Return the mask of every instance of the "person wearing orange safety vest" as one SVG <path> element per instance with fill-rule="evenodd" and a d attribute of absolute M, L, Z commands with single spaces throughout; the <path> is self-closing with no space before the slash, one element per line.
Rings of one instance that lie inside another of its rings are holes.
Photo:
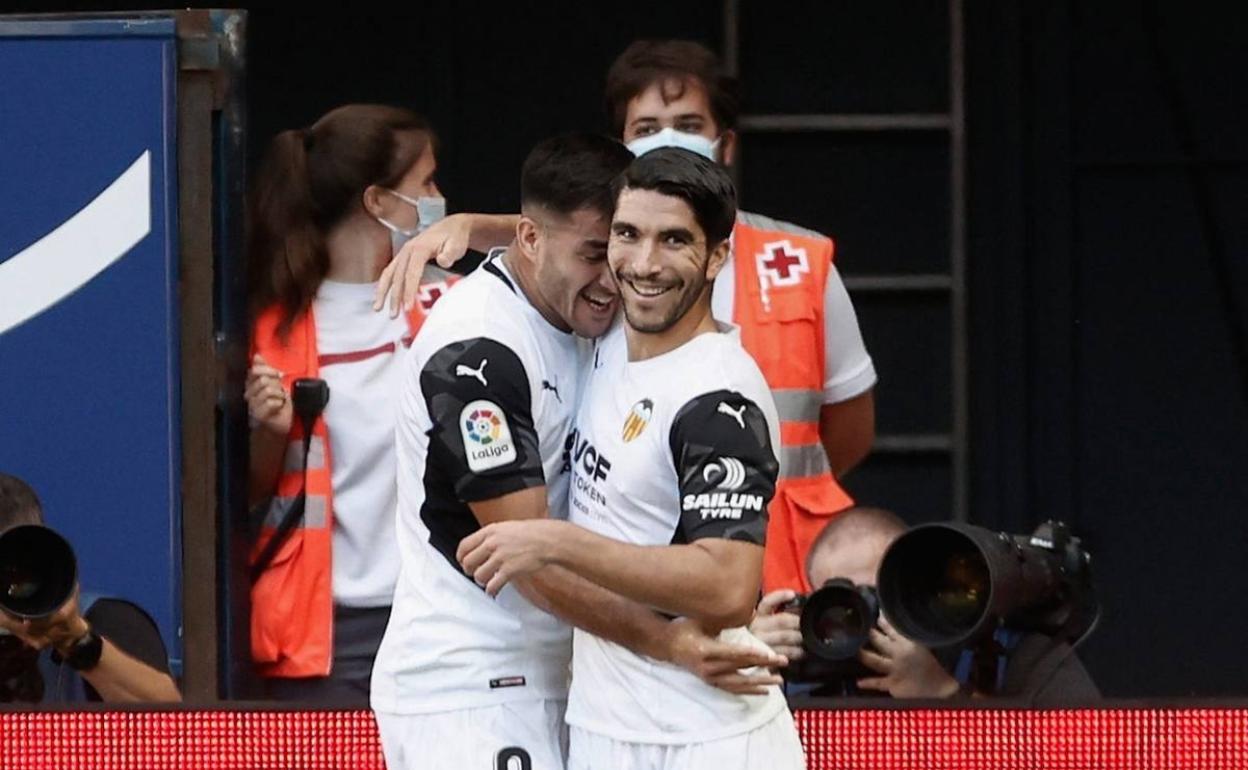
<path fill-rule="evenodd" d="M 874 436 L 874 368 L 862 342 L 853 308 L 833 263 L 834 247 L 829 237 L 761 215 L 740 211 L 734 228 L 730 256 L 713 289 L 713 315 L 740 326 L 742 343 L 755 360 L 771 388 L 781 421 L 781 469 L 775 496 L 770 504 L 763 578 L 763 590 L 792 589 L 809 592 L 804 561 L 816 535 L 830 517 L 854 504 L 836 480 L 867 454 Z M 606 78 L 606 105 L 613 127 L 636 155 L 663 146 L 683 147 L 730 166 L 734 160 L 739 102 L 734 81 L 724 75 L 715 55 L 696 42 L 640 40 L 627 48 L 612 65 Z"/>
<path fill-rule="evenodd" d="M 251 420 L 250 499 L 258 533 L 252 549 L 251 652 L 270 698 L 367 706 L 372 665 L 388 619 L 399 562 L 394 539 L 396 500 L 394 402 L 401 362 L 429 307 L 454 281 L 448 274 L 421 286 L 421 302 L 401 318 L 387 318 L 371 310 L 378 275 L 400 245 L 443 216 L 445 204 L 434 181 L 436 140 L 426 120 L 406 110 L 376 105 L 348 105 L 329 112 L 308 129 L 284 131 L 273 139 L 249 199 L 248 265 L 253 316 L 251 361 L 245 392 Z M 330 396 L 306 437 L 290 398 L 294 381 L 305 377 L 324 380 Z M 281 532 L 278 524 L 292 511 L 293 528 Z"/>

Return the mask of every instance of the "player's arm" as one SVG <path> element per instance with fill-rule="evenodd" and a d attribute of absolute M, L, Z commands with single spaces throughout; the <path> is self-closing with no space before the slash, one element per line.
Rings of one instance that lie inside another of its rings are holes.
<path fill-rule="evenodd" d="M 406 243 L 380 275 L 373 310 L 382 310 L 389 292 L 392 315 L 397 316 L 400 306 L 409 310 L 418 299 L 420 281 L 426 264 L 433 261 L 444 268 L 449 268 L 463 256 L 469 248 L 483 252 L 493 247 L 509 244 L 513 240 L 519 219 L 519 214 L 482 214 L 462 213 L 452 215 L 435 224 Z"/>
<path fill-rule="evenodd" d="M 709 630 L 746 625 L 752 615 L 761 579 L 767 504 L 773 496 L 778 469 L 765 416 L 755 403 L 735 393 L 719 391 L 699 397 L 683 407 L 672 424 L 669 440 L 680 489 L 681 516 L 671 545 L 646 547 L 623 543 L 563 522 L 544 522 L 541 527 L 489 527 L 462 541 L 458 554 L 462 565 L 493 593 L 508 581 L 548 564 L 559 565 L 607 589 L 659 610 L 699 620 Z"/>
<path fill-rule="evenodd" d="M 433 356 L 421 375 L 421 385 L 434 426 L 430 432 L 429 462 L 441 464 L 456 479 L 454 493 L 467 504 L 480 524 L 548 518 L 548 508 L 540 445 L 531 410 L 531 389 L 523 364 L 513 351 L 494 340 L 478 339 L 447 346 Z M 735 674 L 737 668 L 775 665 L 773 655 L 712 642 L 703 632 L 686 624 L 674 624 L 643 605 L 625 599 L 555 566 L 515 582 L 518 591 L 539 607 L 580 628 L 642 654 L 689 668 L 712 684 L 738 692 L 755 692 L 773 680 L 768 676 L 744 677 Z"/>
<path fill-rule="evenodd" d="M 621 645 L 636 653 L 683 667 L 713 686 L 731 692 L 743 694 L 762 694 L 768 686 L 781 683 L 779 677 L 770 673 L 742 674 L 741 670 L 755 667 L 773 669 L 787 665 L 787 658 L 773 652 L 716 641 L 701 624 L 684 619 L 668 620 L 646 606 L 618 595 L 562 567 L 551 564 L 511 581 L 515 588 L 536 606 L 589 633 Z M 548 519 L 544 486 L 469 505 L 482 525 L 530 519 Z M 570 530 L 582 529 L 568 524 Z"/>

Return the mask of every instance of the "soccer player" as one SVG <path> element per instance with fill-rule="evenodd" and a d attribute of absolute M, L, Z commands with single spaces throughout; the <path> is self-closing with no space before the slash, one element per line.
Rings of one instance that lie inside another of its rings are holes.
<path fill-rule="evenodd" d="M 541 142 L 524 162 L 521 185 L 522 215 L 513 243 L 449 291 L 432 310 L 409 353 L 400 394 L 398 429 L 398 544 L 401 566 L 391 617 L 373 672 L 372 699 L 389 768 L 495 768 L 517 757 L 535 769 L 562 768 L 565 758 L 564 711 L 572 633 L 554 614 L 616 641 L 640 655 L 685 666 L 695 682 L 710 681 L 735 693 L 759 690 L 767 677 L 736 672 L 778 657 L 771 653 L 713 641 L 689 621 L 673 621 L 554 566 L 488 595 L 461 571 L 454 555 L 462 539 L 489 522 L 566 515 L 569 475 L 562 459 L 590 354 L 589 338 L 602 334 L 616 317 L 617 293 L 605 265 L 612 196 L 611 183 L 632 158 L 618 142 L 589 135 L 570 135 Z"/>
<path fill-rule="evenodd" d="M 760 583 L 767 505 L 775 490 L 779 423 L 766 381 L 731 329 L 711 318 L 710 289 L 726 258 L 735 215 L 735 194 L 727 172 L 710 160 L 683 149 L 665 148 L 638 157 L 620 179 L 608 250 L 609 267 L 620 292 L 626 323 L 600 341 L 568 453 L 573 476 L 571 521 L 508 522 L 485 527 L 463 540 L 457 552 L 463 567 L 492 595 L 532 571 L 559 566 L 610 590 L 670 614 L 693 619 L 720 632 L 721 640 L 760 644 L 746 631 Z M 571 729 L 569 768 L 645 768 L 786 769 L 805 766 L 800 743 L 783 697 L 774 686 L 761 695 L 738 695 L 716 690 L 676 667 L 647 659 L 610 640 L 578 629 L 575 634 L 572 686 L 567 717 Z"/>

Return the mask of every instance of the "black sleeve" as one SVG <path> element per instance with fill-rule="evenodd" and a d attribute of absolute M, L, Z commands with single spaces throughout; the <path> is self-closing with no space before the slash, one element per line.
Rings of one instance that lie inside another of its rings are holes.
<path fill-rule="evenodd" d="M 699 396 L 682 407 L 674 419 L 668 438 L 679 481 L 681 516 L 673 542 L 691 542 L 699 538 L 714 537 L 764 544 L 767 519 L 767 506 L 774 494 L 779 465 L 772 447 L 767 420 L 756 403 L 736 392 L 721 390 Z"/>
<path fill-rule="evenodd" d="M 156 624 L 146 612 L 131 602 L 118 599 L 98 599 L 83 616 L 96 632 L 128 655 L 153 668 L 166 674 L 170 673 L 167 652 Z"/>
<path fill-rule="evenodd" d="M 428 463 L 452 477 L 455 494 L 464 502 L 486 500 L 545 483 L 539 441 L 532 414 L 530 386 L 524 366 L 514 351 L 494 339 L 476 338 L 444 346 L 428 360 L 419 378 L 431 421 Z"/>

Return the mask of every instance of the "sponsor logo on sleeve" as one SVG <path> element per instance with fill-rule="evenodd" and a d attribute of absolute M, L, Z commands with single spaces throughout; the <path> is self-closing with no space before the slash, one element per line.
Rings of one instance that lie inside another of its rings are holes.
<path fill-rule="evenodd" d="M 745 481 L 746 472 L 743 464 L 739 459 L 728 457 L 723 457 L 709 463 L 703 469 L 703 479 L 706 483 L 715 485 L 716 489 L 727 491 L 733 491 L 739 488 Z"/>
<path fill-rule="evenodd" d="M 505 465 L 516 459 L 516 450 L 505 413 L 497 404 L 487 400 L 477 400 L 466 405 L 460 413 L 460 426 L 469 470 L 480 472 Z"/>
<path fill-rule="evenodd" d="M 713 519 L 738 520 L 747 512 L 761 513 L 765 506 L 764 495 L 744 493 L 712 492 L 708 493 L 685 495 L 682 502 L 682 508 L 684 512 L 697 511 L 703 520 Z"/>
<path fill-rule="evenodd" d="M 483 358 L 475 369 L 463 364 L 456 365 L 456 377 L 471 377 L 478 380 L 484 387 L 488 387 L 488 382 L 484 375 L 484 370 L 489 360 Z"/>
<path fill-rule="evenodd" d="M 717 408 L 717 413 L 726 415 L 734 419 L 741 429 L 745 429 L 744 419 L 744 415 L 747 405 L 743 404 L 734 410 L 728 403 L 720 401 Z"/>

